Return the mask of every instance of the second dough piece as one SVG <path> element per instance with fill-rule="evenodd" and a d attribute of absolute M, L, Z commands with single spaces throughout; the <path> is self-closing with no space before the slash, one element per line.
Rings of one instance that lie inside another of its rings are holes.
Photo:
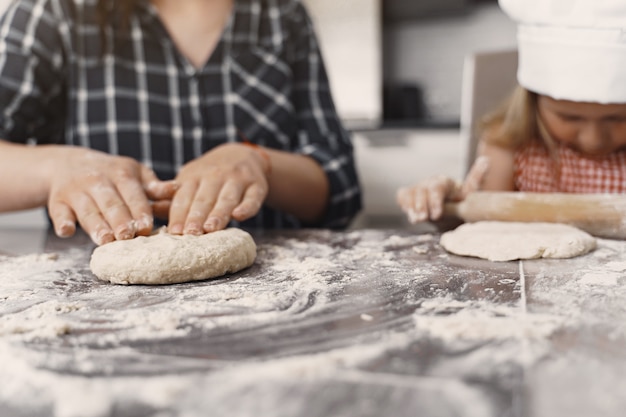
<path fill-rule="evenodd" d="M 596 246 L 596 239 L 587 233 L 572 226 L 554 223 L 533 223 L 513 222 L 484 221 L 463 224 L 453 231 L 445 232 L 441 237 L 440 244 L 448 251 L 457 255 L 477 257 L 494 261 L 509 261 L 519 259 L 552 258 L 569 258 L 581 255 L 593 250 Z"/>

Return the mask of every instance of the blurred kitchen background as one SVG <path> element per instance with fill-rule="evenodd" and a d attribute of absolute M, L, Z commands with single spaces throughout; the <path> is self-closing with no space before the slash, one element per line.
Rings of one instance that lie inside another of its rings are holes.
<path fill-rule="evenodd" d="M 431 175 L 442 174 L 462 178 L 465 147 L 460 132 L 464 64 L 466 57 L 479 52 L 515 49 L 515 25 L 500 11 L 496 0 L 303 0 L 307 5 L 316 25 L 338 110 L 346 125 L 353 133 L 357 162 L 364 192 L 364 209 L 353 227 L 382 227 L 407 226 L 406 220 L 395 203 L 395 193 L 398 187 L 414 183 Z M 0 215 L 0 226 L 21 226 L 43 227 L 46 223 L 42 209 Z M 0 9 L 4 9 L 11 0 L 0 0 Z"/>
<path fill-rule="evenodd" d="M 440 173 L 461 179 L 465 169 L 466 138 L 461 133 L 462 91 L 469 86 L 463 85 L 465 60 L 475 54 L 514 50 L 516 46 L 516 26 L 500 9 L 496 0 L 304 0 L 315 20 L 338 109 L 347 127 L 352 129 L 358 167 L 364 192 L 364 210 L 352 227 L 405 227 L 409 225 L 394 200 L 398 188 Z"/>

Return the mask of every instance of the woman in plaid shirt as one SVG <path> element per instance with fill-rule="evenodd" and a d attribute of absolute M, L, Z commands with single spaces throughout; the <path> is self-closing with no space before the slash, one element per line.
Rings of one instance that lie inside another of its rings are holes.
<path fill-rule="evenodd" d="M 350 139 L 335 111 L 326 74 L 311 21 L 299 0 L 21 0 L 11 3 L 0 24 L 0 177 L 0 212 L 46 206 L 58 236 L 73 235 L 77 221 L 97 244 L 148 234 L 153 228 L 153 216 L 167 217 L 171 234 L 200 234 L 221 229 L 232 223 L 252 228 L 345 227 L 361 207 L 360 192 Z"/>

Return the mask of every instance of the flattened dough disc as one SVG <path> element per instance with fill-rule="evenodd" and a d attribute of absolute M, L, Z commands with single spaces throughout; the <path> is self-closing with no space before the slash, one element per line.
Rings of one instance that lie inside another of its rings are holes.
<path fill-rule="evenodd" d="M 165 232 L 157 233 L 147 237 L 140 236 L 130 240 L 115 241 L 96 248 L 92 254 L 90 264 L 91 270 L 99 279 L 117 284 L 171 284 L 213 278 L 229 273 L 234 273 L 251 265 L 256 257 L 256 245 L 250 234 L 238 228 L 231 228 L 199 236 L 185 235 L 172 235 Z"/>
<path fill-rule="evenodd" d="M 493 261 L 509 261 L 519 259 L 552 258 L 567 258 L 579 256 L 596 248 L 596 239 L 587 233 L 570 225 L 554 223 L 540 223 L 485 221 L 463 224 L 454 230 L 442 234 L 440 244 L 448 251 L 454 254 L 481 258 Z"/>

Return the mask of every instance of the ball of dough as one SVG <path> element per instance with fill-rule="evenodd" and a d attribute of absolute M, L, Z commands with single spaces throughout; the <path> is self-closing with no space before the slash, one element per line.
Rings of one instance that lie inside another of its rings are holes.
<path fill-rule="evenodd" d="M 540 223 L 485 221 L 463 224 L 454 230 L 442 234 L 440 244 L 448 251 L 457 255 L 477 257 L 494 261 L 507 261 L 519 259 L 552 258 L 567 258 L 579 256 L 596 248 L 596 239 L 587 233 L 570 225 L 554 223 Z"/>
<path fill-rule="evenodd" d="M 162 231 L 147 237 L 140 236 L 130 240 L 119 240 L 97 247 L 92 254 L 90 264 L 91 270 L 99 279 L 117 284 L 171 284 L 212 278 L 241 270 L 251 265 L 256 257 L 256 245 L 250 234 L 236 227 L 198 236 L 188 235 L 173 235 Z"/>

